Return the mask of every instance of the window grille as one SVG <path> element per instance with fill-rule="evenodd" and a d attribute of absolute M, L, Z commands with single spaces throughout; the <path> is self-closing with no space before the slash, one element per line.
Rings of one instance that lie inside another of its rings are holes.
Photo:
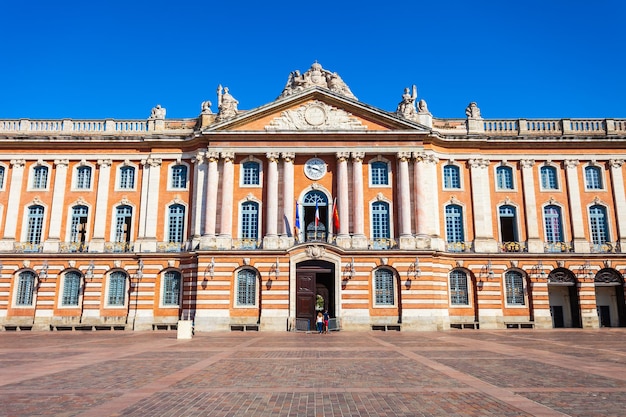
<path fill-rule="evenodd" d="M 450 283 L 451 305 L 469 305 L 468 286 L 467 279 L 467 275 L 465 272 L 458 270 L 454 270 L 450 272 L 449 281 L 450 279 Z"/>
<path fill-rule="evenodd" d="M 525 303 L 523 287 L 523 279 L 522 274 L 516 271 L 510 271 L 505 274 L 505 286 L 506 290 L 507 304 L 512 305 L 524 305 Z"/>
<path fill-rule="evenodd" d="M 28 220 L 27 239 L 28 244 L 41 244 L 43 223 L 44 207 L 37 205 L 29 208 Z"/>
<path fill-rule="evenodd" d="M 551 190 L 558 189 L 557 172 L 555 167 L 549 166 L 544 166 L 540 168 L 541 183 L 542 189 Z"/>
<path fill-rule="evenodd" d="M 180 294 L 181 284 L 181 276 L 179 272 L 175 271 L 169 271 L 164 274 L 163 293 L 163 305 L 174 306 L 179 305 Z"/>
<path fill-rule="evenodd" d="M 79 303 L 79 298 L 81 275 L 76 272 L 68 272 L 64 277 L 62 299 L 62 306 L 77 306 Z"/>
<path fill-rule="evenodd" d="M 128 242 L 129 233 L 128 229 L 132 218 L 132 207 L 124 205 L 118 207 L 116 211 L 115 242 L 120 243 Z"/>
<path fill-rule="evenodd" d="M 599 168 L 594 166 L 590 166 L 585 168 L 585 172 L 586 186 L 587 189 L 602 189 L 602 182 L 601 173 Z"/>
<path fill-rule="evenodd" d="M 79 243 L 84 242 L 85 238 L 85 229 L 87 221 L 88 208 L 85 206 L 75 206 L 72 210 L 71 226 L 70 237 L 70 242 L 75 243 Z"/>
<path fill-rule="evenodd" d="M 595 205 L 589 208 L 589 215 L 591 231 L 592 243 L 600 245 L 605 243 L 609 241 L 608 232 L 607 222 L 606 217 L 606 211 L 605 207 L 599 205 Z"/>
<path fill-rule="evenodd" d="M 376 202 L 372 204 L 372 239 L 386 239 L 390 238 L 389 204 L 385 202 Z"/>
<path fill-rule="evenodd" d="M 254 202 L 246 202 L 241 205 L 241 239 L 257 239 L 258 235 L 258 203 Z"/>
<path fill-rule="evenodd" d="M 32 189 L 45 189 L 47 186 L 48 168 L 44 166 L 36 166 L 33 171 L 33 176 Z"/>
<path fill-rule="evenodd" d="M 444 168 L 444 188 L 449 189 L 457 189 L 461 188 L 460 185 L 460 171 L 458 166 L 452 165 L 445 165 Z"/>
<path fill-rule="evenodd" d="M 238 272 L 237 277 L 237 304 L 239 305 L 254 306 L 256 302 L 256 275 L 255 271 L 248 269 L 243 269 Z"/>
<path fill-rule="evenodd" d="M 119 189 L 134 189 L 135 172 L 135 168 L 130 166 L 125 166 L 120 168 L 120 176 Z"/>
<path fill-rule="evenodd" d="M 561 212 L 560 208 L 558 206 L 551 205 L 544 207 L 544 217 L 546 237 L 546 242 L 551 243 L 557 243 L 563 241 L 562 231 Z"/>
<path fill-rule="evenodd" d="M 455 205 L 448 205 L 445 209 L 446 231 L 446 236 L 447 242 L 453 243 L 454 242 L 464 242 L 463 221 L 462 207 Z"/>
<path fill-rule="evenodd" d="M 33 272 L 29 271 L 24 271 L 19 275 L 18 280 L 17 290 L 16 297 L 16 305 L 21 306 L 28 306 L 32 305 L 33 301 L 33 294 L 35 282 L 35 276 Z"/>
<path fill-rule="evenodd" d="M 117 271 L 111 274 L 109 278 L 108 299 L 108 305 L 113 306 L 125 306 L 126 277 L 126 276 L 123 272 Z"/>
<path fill-rule="evenodd" d="M 0 188 L 1 190 L 4 186 L 5 170 L 6 169 L 2 166 L 0 166 Z"/>
<path fill-rule="evenodd" d="M 497 184 L 497 188 L 501 190 L 513 190 L 513 170 L 509 167 L 501 166 L 496 169 Z"/>
<path fill-rule="evenodd" d="M 184 229 L 185 207 L 179 204 L 174 204 L 169 207 L 168 226 L 168 242 L 182 243 L 184 239 Z"/>
<path fill-rule="evenodd" d="M 79 189 L 89 189 L 91 186 L 91 167 L 86 166 L 82 166 L 77 169 L 76 188 Z"/>
<path fill-rule="evenodd" d="M 375 304 L 380 305 L 394 305 L 394 279 L 392 271 L 385 269 L 379 269 L 375 271 L 374 283 L 375 289 Z"/>

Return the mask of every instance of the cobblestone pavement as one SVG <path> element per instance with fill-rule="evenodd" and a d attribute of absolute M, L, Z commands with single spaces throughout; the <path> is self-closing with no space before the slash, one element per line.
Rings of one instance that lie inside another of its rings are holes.
<path fill-rule="evenodd" d="M 626 329 L 567 330 L 511 330 L 453 330 L 446 332 L 336 332 L 328 335 L 268 332 L 199 333 L 191 340 L 177 340 L 175 331 L 136 332 L 0 332 L 0 416 L 224 416 L 281 416 L 327 417 L 378 416 L 626 416 Z"/>

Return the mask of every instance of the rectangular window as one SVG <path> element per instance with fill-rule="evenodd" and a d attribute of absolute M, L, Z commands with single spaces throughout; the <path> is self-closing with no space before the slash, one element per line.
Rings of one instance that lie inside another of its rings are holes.
<path fill-rule="evenodd" d="M 45 189 L 47 186 L 48 171 L 47 167 L 43 166 L 36 166 L 33 171 L 33 176 L 32 189 Z"/>
<path fill-rule="evenodd" d="M 179 272 L 170 271 L 165 274 L 164 280 L 163 299 L 163 305 L 174 306 L 179 305 L 180 289 L 181 280 Z"/>
<path fill-rule="evenodd" d="M 111 274 L 109 281 L 108 301 L 108 305 L 113 306 L 124 306 L 125 302 L 125 289 L 126 278 L 124 274 L 118 272 Z"/>
<path fill-rule="evenodd" d="M 28 306 L 32 305 L 33 301 L 33 295 L 35 280 L 34 274 L 30 272 L 25 272 L 19 275 L 18 282 L 17 291 L 16 304 L 20 306 Z"/>
<path fill-rule="evenodd" d="M 460 189 L 460 172 L 458 167 L 454 165 L 445 165 L 444 168 L 444 189 Z"/>
<path fill-rule="evenodd" d="M 467 276 L 465 272 L 461 271 L 452 271 L 450 274 L 450 283 L 451 305 L 468 305 L 469 301 L 467 281 Z"/>
<path fill-rule="evenodd" d="M 171 168 L 171 173 L 172 177 L 171 178 L 171 182 L 172 188 L 181 189 L 186 188 L 187 178 L 187 167 L 183 165 L 177 165 Z"/>
<path fill-rule="evenodd" d="M 80 281 L 80 275 L 71 272 L 65 275 L 63 286 L 62 303 L 63 306 L 77 306 L 79 303 Z"/>
<path fill-rule="evenodd" d="M 119 189 L 134 189 L 134 181 L 135 171 L 134 167 L 125 166 L 125 167 L 120 168 L 120 174 Z"/>
<path fill-rule="evenodd" d="M 89 189 L 91 186 L 91 167 L 80 167 L 77 169 L 76 186 L 77 189 Z"/>
<path fill-rule="evenodd" d="M 259 163 L 255 162 L 249 161 L 243 164 L 243 185 L 260 185 L 260 168 Z"/>
<path fill-rule="evenodd" d="M 388 165 L 386 162 L 379 161 L 370 163 L 371 181 L 371 185 L 389 185 Z"/>
<path fill-rule="evenodd" d="M 543 189 L 548 190 L 553 190 L 558 188 L 558 184 L 557 180 L 556 169 L 550 166 L 545 166 L 540 168 L 541 180 L 541 184 Z"/>
<path fill-rule="evenodd" d="M 523 279 L 521 274 L 516 272 L 508 272 L 505 276 L 505 284 L 506 290 L 507 304 L 512 305 L 524 305 L 525 303 L 523 288 Z"/>
<path fill-rule="evenodd" d="M 256 274 L 253 270 L 245 269 L 238 272 L 237 287 L 237 304 L 241 306 L 254 306 L 256 302 Z"/>

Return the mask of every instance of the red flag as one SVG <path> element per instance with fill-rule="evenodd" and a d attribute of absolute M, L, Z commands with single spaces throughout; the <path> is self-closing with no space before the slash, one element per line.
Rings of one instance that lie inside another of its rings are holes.
<path fill-rule="evenodd" d="M 336 232 L 340 229 L 340 225 L 338 209 L 337 203 L 336 200 L 337 200 L 335 197 L 333 204 L 333 224 L 335 232 Z"/>

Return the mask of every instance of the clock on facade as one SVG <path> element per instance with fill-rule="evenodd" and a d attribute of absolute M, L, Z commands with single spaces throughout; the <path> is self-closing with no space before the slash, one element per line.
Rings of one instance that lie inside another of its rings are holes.
<path fill-rule="evenodd" d="M 304 171 L 306 176 L 310 179 L 314 180 L 318 180 L 322 178 L 325 174 L 327 169 L 326 163 L 322 159 L 318 158 L 312 158 L 305 162 Z"/>

